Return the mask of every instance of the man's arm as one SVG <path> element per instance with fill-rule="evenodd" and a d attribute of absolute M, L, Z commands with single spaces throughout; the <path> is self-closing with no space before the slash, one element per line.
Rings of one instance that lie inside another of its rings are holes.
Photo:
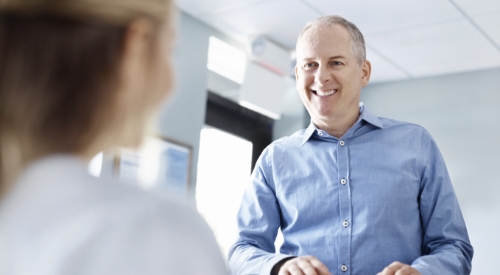
<path fill-rule="evenodd" d="M 228 257 L 228 265 L 230 270 L 233 275 L 242 274 L 264 274 L 269 275 L 274 265 L 284 259 L 291 257 L 288 255 L 275 254 L 274 242 L 280 225 L 280 211 L 272 179 L 272 170 L 269 164 L 269 147 L 262 154 L 258 160 L 251 177 L 251 181 L 245 191 L 237 218 L 238 222 L 238 230 L 239 234 L 236 243 L 231 247 Z"/>
<path fill-rule="evenodd" d="M 246 274 L 279 275 L 295 274 L 294 271 L 301 270 L 315 270 L 317 275 L 331 275 L 328 271 L 325 265 L 313 256 L 305 256 L 297 257 L 288 255 L 276 254 L 275 251 L 274 243 L 278 230 L 281 224 L 281 213 L 276 194 L 276 190 L 273 179 L 272 168 L 269 159 L 269 149 L 266 149 L 258 160 L 251 178 L 251 182 L 245 192 L 238 215 L 238 226 L 239 232 L 238 239 L 229 251 L 228 262 L 229 269 L 233 275 Z M 313 273 L 308 273 L 302 272 L 305 274 L 315 274 Z"/>
<path fill-rule="evenodd" d="M 473 249 L 470 243 L 465 223 L 449 176 L 443 159 L 436 144 L 427 131 L 424 131 L 422 137 L 422 164 L 421 191 L 419 199 L 420 214 L 423 230 L 422 256 L 416 259 L 411 265 L 423 275 L 432 274 L 449 275 L 465 275 L 470 274 Z"/>

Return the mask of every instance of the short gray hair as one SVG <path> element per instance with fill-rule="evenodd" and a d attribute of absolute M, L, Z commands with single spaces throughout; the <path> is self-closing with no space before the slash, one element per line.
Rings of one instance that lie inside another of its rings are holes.
<path fill-rule="evenodd" d="M 299 35 L 297 42 L 297 45 L 306 31 L 313 27 L 322 26 L 320 27 L 339 25 L 343 27 L 347 30 L 350 35 L 351 41 L 351 51 L 355 57 L 357 61 L 360 66 L 366 59 L 366 52 L 364 39 L 362 34 L 356 25 L 348 21 L 342 17 L 337 15 L 325 15 L 327 16 L 322 16 L 310 22 L 308 22 Z"/>

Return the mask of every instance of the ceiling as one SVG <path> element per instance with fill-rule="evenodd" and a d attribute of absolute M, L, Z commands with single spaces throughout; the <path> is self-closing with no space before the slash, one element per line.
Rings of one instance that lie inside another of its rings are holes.
<path fill-rule="evenodd" d="M 247 43 L 249 38 L 258 35 L 263 35 L 291 52 L 294 48 L 297 36 L 305 24 L 321 15 L 338 14 L 356 24 L 365 36 L 367 51 L 367 57 L 372 63 L 372 83 L 424 77 L 500 67 L 500 0 L 356 0 L 352 1 L 342 0 L 177 0 L 177 4 L 180 9 L 203 22 L 240 41 Z"/>

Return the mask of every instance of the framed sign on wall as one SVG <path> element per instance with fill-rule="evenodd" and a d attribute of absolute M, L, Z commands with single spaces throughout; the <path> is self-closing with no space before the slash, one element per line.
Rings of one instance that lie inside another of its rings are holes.
<path fill-rule="evenodd" d="M 189 190 L 189 183 L 191 164 L 192 147 L 163 137 L 155 136 L 149 136 L 145 138 L 142 146 L 136 150 L 124 149 L 123 147 L 117 155 L 116 164 L 116 175 L 120 181 L 140 186 L 147 189 L 154 188 L 161 188 L 168 189 L 181 194 L 188 194 Z"/>

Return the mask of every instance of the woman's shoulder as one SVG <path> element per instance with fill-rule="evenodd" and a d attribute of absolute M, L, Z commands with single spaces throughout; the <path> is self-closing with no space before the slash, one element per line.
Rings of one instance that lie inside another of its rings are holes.
<path fill-rule="evenodd" d="M 174 220 L 183 217 L 198 216 L 194 207 L 184 199 L 172 194 L 158 190 L 156 192 L 148 191 L 133 185 L 119 182 L 111 179 L 104 179 L 91 176 L 87 171 L 85 162 L 73 156 L 63 155 L 47 157 L 30 165 L 22 174 L 3 204 L 6 207 L 13 207 L 25 214 L 32 212 L 36 215 L 48 214 L 56 219 L 68 216 L 75 217 L 83 215 L 92 215 L 96 218 L 100 217 L 111 220 L 131 218 L 135 216 L 143 216 L 142 212 L 151 215 L 164 216 Z"/>
<path fill-rule="evenodd" d="M 136 274 L 130 271 L 139 268 L 147 273 L 161 273 L 159 269 L 169 270 L 175 273 L 198 272 L 202 268 L 217 271 L 211 274 L 225 274 L 225 266 L 212 232 L 193 206 L 181 198 L 167 193 L 146 191 L 131 185 L 95 178 L 87 173 L 85 164 L 78 159 L 58 156 L 40 161 L 27 168 L 12 191 L 2 203 L 0 210 L 0 232 L 10 234 L 0 238 L 1 249 L 14 250 L 20 252 L 11 254 L 37 266 L 37 262 L 48 257 L 71 259 L 52 263 L 62 270 L 60 274 L 73 274 L 72 266 L 90 265 L 106 274 L 114 273 L 127 274 Z M 188 265 L 197 258 L 202 263 L 199 268 Z M 95 266 L 105 260 L 105 265 Z M 25 240 L 17 244 L 15 240 Z"/>

